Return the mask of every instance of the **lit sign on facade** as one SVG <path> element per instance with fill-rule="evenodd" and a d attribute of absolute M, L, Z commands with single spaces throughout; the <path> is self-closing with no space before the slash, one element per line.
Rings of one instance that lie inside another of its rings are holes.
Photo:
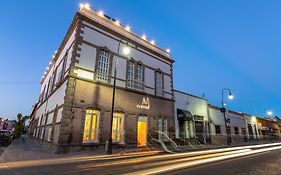
<path fill-rule="evenodd" d="M 146 97 L 143 97 L 142 102 L 142 104 L 141 105 L 137 105 L 137 108 L 144 109 L 145 109 L 149 110 L 150 108 L 150 102 L 148 97 L 144 98 Z"/>

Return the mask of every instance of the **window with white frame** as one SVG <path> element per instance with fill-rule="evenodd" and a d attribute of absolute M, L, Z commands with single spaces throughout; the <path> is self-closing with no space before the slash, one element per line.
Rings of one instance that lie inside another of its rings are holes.
<path fill-rule="evenodd" d="M 159 138 L 157 139 L 162 140 L 162 134 L 161 134 L 163 126 L 162 128 L 162 118 L 158 118 L 157 121 L 158 137 Z"/>
<path fill-rule="evenodd" d="M 45 130 L 45 127 L 41 127 L 40 139 L 43 139 L 44 134 Z"/>
<path fill-rule="evenodd" d="M 127 75 L 127 87 L 132 88 L 134 88 L 134 63 L 131 61 L 128 62 L 128 67 L 127 72 L 128 70 Z"/>
<path fill-rule="evenodd" d="M 41 100 L 42 99 L 41 101 L 44 101 L 46 96 L 45 94 L 46 92 L 46 86 L 45 84 L 42 92 Z"/>
<path fill-rule="evenodd" d="M 62 71 L 63 65 L 61 62 L 60 64 L 56 69 L 56 70 L 55 85 L 59 83 L 61 81 L 62 77 Z"/>
<path fill-rule="evenodd" d="M 47 137 L 47 141 L 49 141 L 49 143 L 52 139 L 52 129 L 51 125 L 48 129 Z"/>
<path fill-rule="evenodd" d="M 163 128 L 162 132 L 164 133 L 165 137 L 162 139 L 166 141 L 168 140 L 167 136 L 168 138 L 168 122 L 166 118 L 164 118 L 163 121 Z"/>
<path fill-rule="evenodd" d="M 156 95 L 159 96 L 163 96 L 163 74 L 157 71 L 155 74 L 155 87 Z"/>
<path fill-rule="evenodd" d="M 86 112 L 84 128 L 83 143 L 98 142 L 98 126 L 99 122 L 98 121 L 99 111 L 95 110 L 86 110 Z"/>
<path fill-rule="evenodd" d="M 137 64 L 136 67 L 136 79 L 135 88 L 140 90 L 143 89 L 143 66 L 141 64 Z"/>
<path fill-rule="evenodd" d="M 168 140 L 167 136 L 168 138 L 168 123 L 166 118 L 161 118 L 160 116 L 157 120 L 158 137 L 159 140 L 162 140 L 167 141 Z"/>
<path fill-rule="evenodd" d="M 54 113 L 53 112 L 49 114 L 48 114 L 46 123 L 47 125 L 52 124 L 53 120 Z"/>
<path fill-rule="evenodd" d="M 107 82 L 109 78 L 109 61 L 110 63 L 109 56 L 110 56 L 108 52 L 104 51 L 101 51 L 98 57 L 98 64 L 96 74 L 96 79 L 98 80 Z"/>

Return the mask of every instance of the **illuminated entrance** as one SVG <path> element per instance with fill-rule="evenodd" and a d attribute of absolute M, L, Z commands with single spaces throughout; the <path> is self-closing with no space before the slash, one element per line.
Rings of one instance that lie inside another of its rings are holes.
<path fill-rule="evenodd" d="M 147 117 L 145 116 L 141 116 L 139 117 L 138 118 L 138 123 L 137 128 L 138 126 L 137 136 L 138 146 L 146 146 L 147 144 Z"/>

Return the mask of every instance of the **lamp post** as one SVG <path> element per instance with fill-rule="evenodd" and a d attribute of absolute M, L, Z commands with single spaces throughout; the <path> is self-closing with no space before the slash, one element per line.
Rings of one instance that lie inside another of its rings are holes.
<path fill-rule="evenodd" d="M 110 123 L 110 132 L 108 140 L 106 144 L 106 153 L 108 154 L 112 154 L 112 128 L 114 115 L 115 101 L 116 82 L 116 72 L 118 61 L 118 56 L 117 58 L 114 68 L 114 73 L 113 84 L 112 103 Z M 124 44 L 123 51 L 122 49 L 124 55 L 126 55 L 126 56 L 130 54 L 130 49 L 128 43 L 125 46 Z M 120 47 L 122 40 L 123 39 L 121 39 L 118 44 L 118 55 L 120 54 Z"/>
<path fill-rule="evenodd" d="M 226 110 L 224 100 L 224 92 L 226 91 L 228 92 L 228 96 L 229 100 L 233 100 L 234 97 L 230 90 L 231 89 L 225 88 L 222 90 L 222 110 L 224 117 L 225 126 L 227 139 L 227 144 L 230 145 L 231 143 L 231 137 L 228 132 L 227 129 L 227 123 L 226 114 Z"/>

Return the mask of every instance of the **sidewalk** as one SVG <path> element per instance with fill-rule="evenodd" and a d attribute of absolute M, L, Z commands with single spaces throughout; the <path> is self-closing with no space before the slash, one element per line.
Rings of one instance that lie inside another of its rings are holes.
<path fill-rule="evenodd" d="M 0 162 L 14 162 L 19 161 L 34 160 L 45 159 L 74 157 L 89 156 L 106 156 L 105 151 L 103 149 L 91 151 L 92 150 L 71 152 L 67 154 L 56 154 L 48 152 L 44 149 L 42 144 L 31 138 L 27 135 L 23 135 L 20 139 L 14 141 L 7 147 L 6 147 L 4 151 L 0 157 Z M 258 142 L 246 142 L 241 144 L 223 145 L 193 145 L 193 147 L 185 145 L 179 147 L 179 150 L 174 150 L 169 145 L 168 148 L 176 152 L 187 152 L 203 150 L 223 148 L 229 147 L 242 146 L 260 144 L 268 143 L 272 143 L 274 141 L 260 141 Z M 132 153 L 141 154 L 157 154 L 164 151 L 160 146 L 152 150 L 154 151 L 149 151 L 149 149 L 144 150 L 136 148 L 131 148 L 120 150 L 113 150 L 114 155 L 124 155 Z"/>
<path fill-rule="evenodd" d="M 20 139 L 16 140 L 13 141 L 4 151 L 1 155 L 0 158 L 0 162 L 8 162 L 19 161 L 37 159 L 42 159 L 55 157 L 55 155 L 43 151 L 42 145 L 36 143 L 26 135 L 23 135 Z"/>
<path fill-rule="evenodd" d="M 88 156 L 108 156 L 105 154 L 105 150 L 102 149 L 98 150 L 90 151 L 92 150 L 85 150 L 67 153 L 68 154 L 56 154 L 48 152 L 47 150 L 43 148 L 43 145 L 39 143 L 35 140 L 31 138 L 27 135 L 22 135 L 20 139 L 16 140 L 13 141 L 5 150 L 0 157 L 0 163 L 7 162 L 14 162 L 32 160 L 48 159 L 59 158 L 75 157 Z M 147 150 L 143 150 L 136 148 L 132 149 L 120 150 L 113 150 L 113 155 L 119 155 L 132 154 L 137 153 L 135 154 L 141 153 L 139 154 L 146 153 L 157 154 L 161 152 L 156 150 L 151 151 Z"/>

